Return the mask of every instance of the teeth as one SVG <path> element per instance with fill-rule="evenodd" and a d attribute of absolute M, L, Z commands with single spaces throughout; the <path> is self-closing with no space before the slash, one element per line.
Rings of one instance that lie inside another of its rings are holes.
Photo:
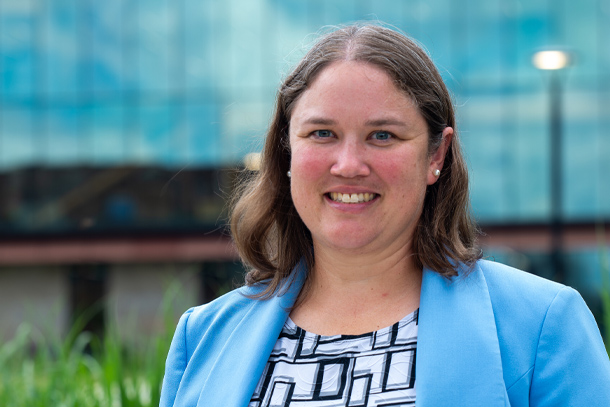
<path fill-rule="evenodd" d="M 344 194 L 336 192 L 332 192 L 328 195 L 330 195 L 331 199 L 337 202 L 348 203 L 360 203 L 367 202 L 372 200 L 377 196 L 374 193 Z"/>

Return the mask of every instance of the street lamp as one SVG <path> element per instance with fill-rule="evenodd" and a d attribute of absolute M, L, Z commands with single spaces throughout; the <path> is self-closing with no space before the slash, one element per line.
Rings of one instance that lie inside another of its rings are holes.
<path fill-rule="evenodd" d="M 532 61 L 535 67 L 542 70 L 558 70 L 562 69 L 566 67 L 570 64 L 571 59 L 569 54 L 565 51 L 559 50 L 546 50 L 544 51 L 540 51 L 535 53 L 532 59 Z"/>
<path fill-rule="evenodd" d="M 565 269 L 562 257 L 562 236 L 563 232 L 562 199 L 562 91 L 560 71 L 570 65 L 571 57 L 569 53 L 563 50 L 550 50 L 537 51 L 533 56 L 532 61 L 535 67 L 541 70 L 550 71 L 549 86 L 549 115 L 550 121 L 549 125 L 550 141 L 550 214 L 551 236 L 551 262 L 557 281 L 563 281 L 565 277 Z"/>

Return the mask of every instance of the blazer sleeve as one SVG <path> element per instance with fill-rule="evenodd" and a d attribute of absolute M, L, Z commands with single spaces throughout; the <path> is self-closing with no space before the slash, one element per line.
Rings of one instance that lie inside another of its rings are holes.
<path fill-rule="evenodd" d="M 169 407 L 174 406 L 177 393 L 184 373 L 187 365 L 188 359 L 186 339 L 186 329 L 189 318 L 194 309 L 190 309 L 181 316 L 174 335 L 166 361 L 165 372 L 162 387 L 160 401 L 160 407 Z"/>
<path fill-rule="evenodd" d="M 610 361 L 594 318 L 579 293 L 568 287 L 564 287 L 558 293 L 549 306 L 540 333 L 530 392 L 530 406 L 542 407 L 553 406 L 587 407 L 592 406 L 610 406 Z"/>

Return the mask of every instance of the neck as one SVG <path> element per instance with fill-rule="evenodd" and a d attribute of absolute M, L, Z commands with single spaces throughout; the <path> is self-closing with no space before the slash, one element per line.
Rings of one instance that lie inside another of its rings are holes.
<path fill-rule="evenodd" d="M 314 245 L 315 264 L 309 275 L 310 289 L 300 304 L 291 315 L 296 324 L 305 329 L 320 334 L 355 334 L 369 332 L 393 324 L 418 307 L 422 275 L 421 270 L 415 266 L 411 252 L 410 245 L 397 248 L 388 248 L 377 253 L 343 253 Z"/>

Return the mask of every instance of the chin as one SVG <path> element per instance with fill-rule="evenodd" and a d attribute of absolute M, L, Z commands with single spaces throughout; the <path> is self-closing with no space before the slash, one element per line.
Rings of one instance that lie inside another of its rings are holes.
<path fill-rule="evenodd" d="M 356 232 L 346 231 L 348 232 L 340 233 L 336 236 L 328 237 L 325 239 L 318 240 L 323 246 L 332 248 L 337 250 L 348 251 L 350 250 L 357 251 L 361 250 L 370 245 L 375 239 L 373 238 L 367 238 L 363 236 L 358 236 Z"/>

